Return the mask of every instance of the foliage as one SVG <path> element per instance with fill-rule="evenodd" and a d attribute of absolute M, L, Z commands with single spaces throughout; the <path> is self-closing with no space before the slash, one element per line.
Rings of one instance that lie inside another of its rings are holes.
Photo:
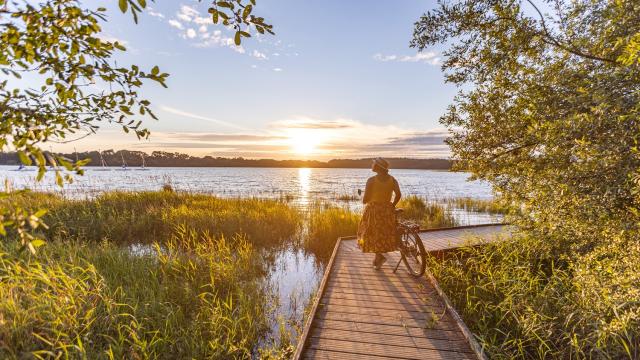
<path fill-rule="evenodd" d="M 280 244 L 294 236 L 301 226 L 302 217 L 298 211 L 278 201 L 258 199 L 222 199 L 214 196 L 162 191 L 157 192 L 116 192 L 106 193 L 92 199 L 74 200 L 66 199 L 52 194 L 34 193 L 19 194 L 11 199 L 24 209 L 47 208 L 51 211 L 43 218 L 49 227 L 44 234 L 49 239 L 75 237 L 96 242 L 107 240 L 120 244 L 164 242 L 172 236 L 176 227 L 182 225 L 194 230 L 228 238 L 240 233 L 245 234 L 254 245 L 266 246 Z"/>
<path fill-rule="evenodd" d="M 230 241 L 205 235 L 197 236 L 195 232 L 183 228 L 167 244 L 155 244 L 150 255 L 135 254 L 108 242 L 90 244 L 80 241 L 55 241 L 40 252 L 37 261 L 18 256 L 12 244 L 0 243 L 0 318 L 1 358 L 84 358 L 101 359 L 146 358 L 170 359 L 181 358 L 249 358 L 258 339 L 266 327 L 264 308 L 266 294 L 255 279 L 262 269 L 255 251 L 241 236 Z"/>
<path fill-rule="evenodd" d="M 140 96 L 141 85 L 149 79 L 164 86 L 168 75 L 155 66 L 148 70 L 141 69 L 136 65 L 118 66 L 113 57 L 117 52 L 126 50 L 122 43 L 105 39 L 101 34 L 101 23 L 106 21 L 106 9 L 102 7 L 96 9 L 84 8 L 78 0 L 46 0 L 34 5 L 29 2 L 0 0 L 0 71 L 8 77 L 0 82 L 0 151 L 10 146 L 16 150 L 21 162 L 26 165 L 38 165 L 38 180 L 42 179 L 49 163 L 54 169 L 57 183 L 62 186 L 65 181 L 72 181 L 72 175 L 63 173 L 62 168 L 80 175 L 87 160 L 75 161 L 41 150 L 44 143 L 68 142 L 92 134 L 105 122 L 119 124 L 126 133 L 132 131 L 139 138 L 145 138 L 150 134 L 142 125 L 140 118 L 147 116 L 156 119 L 150 107 L 150 102 Z M 222 17 L 222 25 L 236 28 L 235 44 L 240 44 L 240 38 L 250 36 L 241 25 L 251 26 L 261 33 L 267 32 L 273 34 L 272 26 L 265 23 L 263 18 L 251 14 L 255 1 L 245 5 L 241 0 L 231 1 L 213 0 L 210 10 L 214 24 Z M 146 0 L 118 0 L 121 12 L 130 11 L 137 23 L 139 12 L 146 7 Z M 7 208 L 0 208 L 0 221 L 16 224 L 20 223 Z M 22 246 L 33 251 L 34 245 L 24 237 Z M 26 233 L 30 228 L 21 228 Z M 26 215 L 33 218 L 36 213 Z"/>
<path fill-rule="evenodd" d="M 582 357 L 613 358 L 637 356 L 639 303 L 631 300 L 640 287 L 633 275 L 638 253 L 624 249 L 636 243 L 640 221 L 639 155 L 640 125 L 640 65 L 639 61 L 640 5 L 637 1 L 541 1 L 541 7 L 533 1 L 445 1 L 419 19 L 416 25 L 412 45 L 420 49 L 437 44 L 446 44 L 444 67 L 448 81 L 460 86 L 461 91 L 440 121 L 452 131 L 448 141 L 461 166 L 471 171 L 475 178 L 488 180 L 507 203 L 517 204 L 520 211 L 509 218 L 523 234 L 521 243 L 510 243 L 505 249 L 492 246 L 470 255 L 468 268 L 455 275 L 471 289 L 487 291 L 480 299 L 460 286 L 454 289 L 454 298 L 469 293 L 469 300 L 479 303 L 468 319 L 478 331 L 482 341 L 490 345 L 492 357 Z M 508 257 L 502 257 L 500 251 L 510 251 Z M 540 9 L 547 9 L 552 14 L 543 14 Z M 589 281 L 585 289 L 579 281 Z"/>

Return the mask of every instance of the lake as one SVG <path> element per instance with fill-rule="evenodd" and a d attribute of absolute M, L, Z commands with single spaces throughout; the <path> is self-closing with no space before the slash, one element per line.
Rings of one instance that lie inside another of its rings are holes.
<path fill-rule="evenodd" d="M 16 166 L 0 166 L 0 178 L 9 180 L 15 188 L 29 188 L 35 190 L 60 192 L 66 196 L 90 196 L 104 191 L 119 190 L 136 191 L 161 189 L 163 185 L 168 184 L 176 190 L 213 194 L 225 197 L 247 197 L 286 198 L 297 204 L 304 205 L 314 201 L 335 201 L 341 196 L 346 195 L 357 196 L 357 189 L 364 189 L 366 181 L 373 173 L 367 169 L 301 168 L 148 168 L 144 170 L 131 168 L 124 170 L 114 167 L 105 172 L 103 168 L 87 167 L 84 176 L 76 176 L 73 184 L 66 184 L 63 190 L 55 185 L 53 172 L 49 173 L 37 184 L 34 179 L 37 172 L 33 169 L 18 171 Z M 468 181 L 469 173 L 431 170 L 419 170 L 397 169 L 390 172 L 396 177 L 404 194 L 413 194 L 436 200 L 459 197 L 492 198 L 491 187 L 485 181 Z"/>

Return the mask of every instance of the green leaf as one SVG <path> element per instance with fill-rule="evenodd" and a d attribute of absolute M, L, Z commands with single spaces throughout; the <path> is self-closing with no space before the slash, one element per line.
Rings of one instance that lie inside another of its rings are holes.
<path fill-rule="evenodd" d="M 138 3 L 142 8 L 146 8 L 146 0 L 138 0 Z"/>
<path fill-rule="evenodd" d="M 125 13 L 127 11 L 128 7 L 128 1 L 126 0 L 119 0 L 119 7 L 121 11 L 121 12 Z"/>
<path fill-rule="evenodd" d="M 41 239 L 36 239 L 32 241 L 31 242 L 32 246 L 35 248 L 45 245 L 45 241 Z"/>
<path fill-rule="evenodd" d="M 63 187 L 64 183 L 63 181 L 63 177 L 61 176 L 60 171 L 56 171 L 55 173 L 56 183 L 59 187 Z"/>
<path fill-rule="evenodd" d="M 241 36 L 240 31 L 237 31 L 235 34 L 234 39 L 235 45 L 239 46 L 241 43 Z"/>
<path fill-rule="evenodd" d="M 157 65 L 153 67 L 151 71 L 152 74 L 154 75 L 158 75 L 160 70 L 159 71 L 159 67 Z"/>
<path fill-rule="evenodd" d="M 18 151 L 18 156 L 21 162 L 27 166 L 32 164 L 32 160 L 22 151 Z"/>

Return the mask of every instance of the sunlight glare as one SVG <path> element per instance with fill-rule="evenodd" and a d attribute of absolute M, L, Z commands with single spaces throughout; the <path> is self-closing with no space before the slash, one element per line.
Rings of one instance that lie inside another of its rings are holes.
<path fill-rule="evenodd" d="M 292 131 L 289 135 L 290 146 L 295 153 L 302 155 L 309 155 L 316 152 L 317 148 L 321 141 L 319 134 L 315 134 L 311 131 L 304 129 L 299 129 L 295 131 Z"/>

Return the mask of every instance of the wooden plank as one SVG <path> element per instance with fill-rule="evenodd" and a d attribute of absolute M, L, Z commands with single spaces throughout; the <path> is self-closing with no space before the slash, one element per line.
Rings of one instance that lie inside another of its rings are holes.
<path fill-rule="evenodd" d="M 400 336 L 420 337 L 425 338 L 447 340 L 455 341 L 465 339 L 463 335 L 456 329 L 451 330 L 437 329 L 429 329 L 395 325 L 374 324 L 353 322 L 354 321 L 324 320 L 319 319 L 315 322 L 314 327 L 352 331 L 367 332 Z"/>
<path fill-rule="evenodd" d="M 351 321 L 359 323 L 364 323 L 378 325 L 387 325 L 412 327 L 426 329 L 435 329 L 454 330 L 458 328 L 451 316 L 446 314 L 441 318 L 436 318 L 427 320 L 425 317 L 421 319 L 405 316 L 390 317 L 388 316 L 378 316 L 378 317 L 366 315 L 350 313 L 345 313 L 333 311 L 331 312 L 320 310 L 315 314 L 318 319 L 344 321 Z"/>
<path fill-rule="evenodd" d="M 339 293 L 333 293 L 329 296 L 325 295 L 320 302 L 321 304 L 336 305 L 363 306 L 368 306 L 375 309 L 404 310 L 411 311 L 424 311 L 428 309 L 439 308 L 443 308 L 444 304 L 440 303 L 424 302 L 417 301 L 413 302 L 408 302 L 388 297 L 382 301 L 377 301 L 367 297 L 363 297 L 353 296 L 353 294 L 345 296 Z"/>
<path fill-rule="evenodd" d="M 312 333 L 312 337 L 316 338 L 340 340 L 363 343 L 409 347 L 420 349 L 424 349 L 472 353 L 471 349 L 465 339 L 449 341 L 451 340 L 434 339 L 423 337 L 400 336 L 394 335 L 368 332 L 348 331 L 326 327 L 324 328 L 318 328 Z"/>
<path fill-rule="evenodd" d="M 340 340 L 317 338 L 312 338 L 309 342 L 309 348 L 319 350 L 330 350 L 356 354 L 380 356 L 384 356 L 393 358 L 423 360 L 424 359 L 460 360 L 473 359 L 475 355 L 467 353 L 448 351 L 424 349 L 420 349 L 409 347 L 353 342 Z"/>
<path fill-rule="evenodd" d="M 443 305 L 442 301 L 431 296 L 426 296 L 421 298 L 415 297 L 400 297 L 384 295 L 376 295 L 381 293 L 386 294 L 383 292 L 378 292 L 374 293 L 365 291 L 359 293 L 339 291 L 343 289 L 330 288 L 332 289 L 326 288 L 324 299 L 337 299 L 354 300 L 359 302 L 363 301 L 380 303 L 391 304 L 398 306 L 411 305 L 417 306 L 426 305 Z"/>
<path fill-rule="evenodd" d="M 388 297 L 407 300 L 416 300 L 421 301 L 426 298 L 431 299 L 435 291 L 430 289 L 420 294 L 413 292 L 403 292 L 399 293 L 365 287 L 350 286 L 342 287 L 335 284 L 330 284 L 325 288 L 329 291 L 334 291 L 340 293 L 348 294 L 367 295 L 384 297 Z"/>
<path fill-rule="evenodd" d="M 333 360 L 387 360 L 397 360 L 397 357 L 389 357 L 370 355 L 360 354 L 346 353 L 341 351 L 327 350 L 322 350 L 310 349 L 305 352 L 303 359 L 310 359 Z"/>
<path fill-rule="evenodd" d="M 417 311 L 402 309 L 389 310 L 385 309 L 381 309 L 351 305 L 326 304 L 321 301 L 320 306 L 320 310 L 326 312 L 331 312 L 342 313 L 372 317 L 403 318 L 410 318 L 427 322 L 435 321 L 436 322 L 445 321 L 450 318 L 447 314 L 445 307 L 426 307 Z"/>

